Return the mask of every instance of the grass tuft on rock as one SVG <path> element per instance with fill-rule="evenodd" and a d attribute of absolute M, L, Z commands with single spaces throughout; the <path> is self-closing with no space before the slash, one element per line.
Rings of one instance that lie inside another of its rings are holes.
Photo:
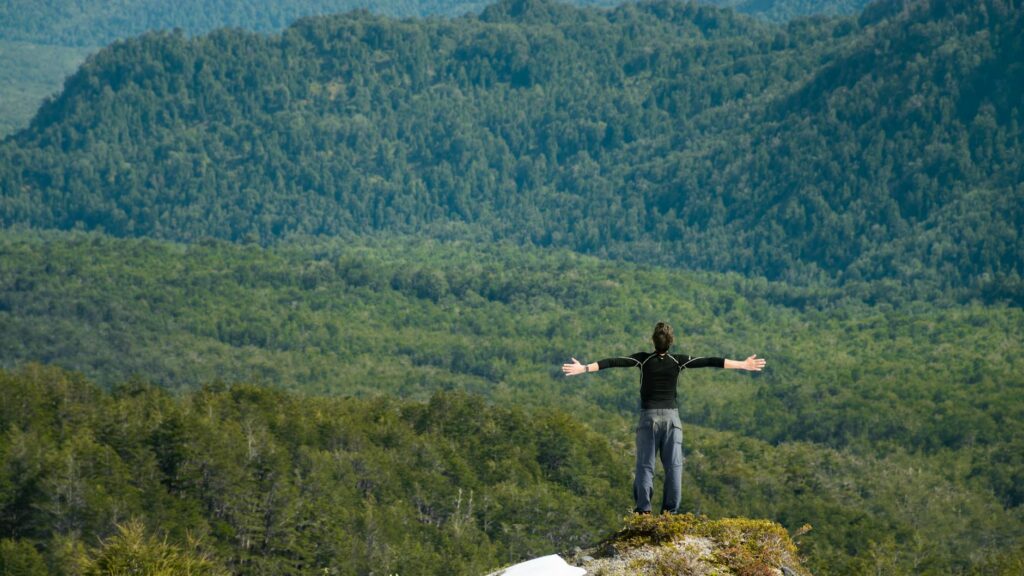
<path fill-rule="evenodd" d="M 800 564 L 797 548 L 785 528 L 775 522 L 742 518 L 712 519 L 691 514 L 676 515 L 632 515 L 625 518 L 623 528 L 592 550 L 576 555 L 589 573 L 598 576 L 615 576 L 619 574 L 666 576 L 729 576 L 811 576 Z"/>

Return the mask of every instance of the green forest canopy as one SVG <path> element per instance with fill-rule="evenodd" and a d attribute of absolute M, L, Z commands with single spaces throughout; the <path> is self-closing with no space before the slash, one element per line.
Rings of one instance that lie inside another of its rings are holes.
<path fill-rule="evenodd" d="M 521 476 L 517 490 L 543 495 L 510 506 L 563 517 L 560 506 L 572 508 L 572 528 L 551 533 L 587 539 L 612 529 L 627 507 L 630 434 L 637 393 L 635 372 L 623 369 L 571 380 L 560 376 L 558 365 L 572 355 L 588 361 L 647 348 L 652 323 L 665 319 L 676 325 L 681 351 L 741 358 L 755 352 L 769 359 L 769 370 L 757 375 L 695 369 L 680 380 L 681 410 L 687 425 L 686 509 L 721 515 L 776 518 L 791 530 L 809 522 L 816 528 L 804 543 L 814 574 L 862 572 L 882 561 L 892 573 L 920 573 L 915 561 L 940 572 L 982 570 L 1020 542 L 1024 442 L 1021 368 L 1022 310 L 1013 307 L 946 304 L 867 305 L 835 287 L 800 288 L 758 279 L 605 261 L 564 251 L 389 237 L 282 243 L 270 249 L 213 241 L 189 245 L 79 233 L 45 233 L 4 234 L 0 250 L 0 356 L 20 387 L 3 398 L 37 398 L 24 391 L 78 378 L 27 366 L 32 359 L 83 371 L 119 396 L 138 388 L 181 411 L 207 393 L 265 397 L 260 406 L 310 415 L 323 404 L 372 415 L 380 406 L 416 412 L 437 401 L 469 404 L 440 410 L 453 418 L 468 412 L 485 422 L 493 412 L 514 411 L 530 422 L 556 408 L 550 437 L 552 476 Z M 469 574 L 482 565 L 553 551 L 566 544 L 524 527 L 552 522 L 544 515 L 486 524 L 486 510 L 473 515 L 479 556 L 445 549 L 443 522 L 388 534 L 386 551 L 419 541 L 422 558 L 449 557 Z M 240 549 L 231 542 L 250 520 L 236 516 L 220 531 L 208 504 L 173 512 L 210 523 L 217 557 L 227 562 L 278 563 L 305 553 Z M 595 430 L 608 490 L 581 507 L 557 494 L 592 474 L 597 459 L 567 465 L 579 429 Z M 447 481 L 423 492 L 429 503 L 441 498 L 447 519 L 460 486 L 479 496 L 499 488 L 446 473 L 451 463 L 437 470 Z M 44 516 L 33 535 L 18 533 L 28 520 L 16 520 L 5 537 L 29 538 L 47 550 L 55 529 Z M 171 512 L 146 509 L 150 530 L 180 534 Z M 421 480 L 400 475 L 386 500 L 392 515 L 408 506 L 390 499 Z M 356 495 L 333 505 L 358 508 L 336 518 L 378 514 Z M 104 536 L 114 531 L 109 511 L 83 512 L 97 516 L 89 530 Z M 26 495 L 22 486 L 3 505 L 45 509 Z M 189 425 L 185 445 L 202 444 L 208 429 Z M 345 570 L 380 560 L 362 547 Z M 446 445 L 452 450 L 474 438 L 470 427 Z M 367 434 L 407 434 L 366 422 Z M 18 430 L 31 430 L 22 411 L 12 404 Z M 296 447 L 281 447 L 279 458 L 300 458 Z M 287 412 L 266 422 L 305 422 Z M 149 432 L 125 432 L 125 438 L 153 438 Z M 83 422 L 106 422 L 110 417 L 94 414 Z M 564 487 L 532 485 L 542 477 Z M 156 426 L 161 420 L 141 417 L 139 425 Z M 90 398 L 108 395 L 88 385 Z M 158 390 L 178 389 L 176 401 Z M 234 470 L 232 483 L 251 477 Z M 33 497 L 53 498 L 49 487 Z M 326 494 L 341 488 L 309 489 Z"/>
<path fill-rule="evenodd" d="M 66 77 L 83 62 L 87 55 L 112 42 L 153 31 L 180 29 L 191 36 L 226 27 L 255 31 L 279 31 L 300 17 L 340 13 L 358 9 L 395 17 L 455 16 L 480 11 L 490 2 L 479 0 L 319 0 L 275 2 L 235 0 L 158 2 L 143 0 L 111 2 L 79 1 L 75 3 L 33 0 L 8 0 L 0 5 L 0 59 L 5 65 L 0 72 L 0 137 L 26 127 L 44 98 L 59 92 Z M 715 4 L 778 21 L 815 14 L 852 14 L 865 4 L 865 0 L 706 0 L 707 4 Z M 612 0 L 575 0 L 576 5 L 610 6 L 619 3 Z"/>
<path fill-rule="evenodd" d="M 614 530 L 628 506 L 629 459 L 624 422 L 612 441 L 558 408 L 527 409 L 486 405 L 479 396 L 438 392 L 426 402 L 301 396 L 250 385 L 212 385 L 177 397 L 135 380 L 106 393 L 75 374 L 29 365 L 16 373 L 0 372 L 0 463 L 3 562 L 11 574 L 73 574 L 82 561 L 116 557 L 119 540 L 134 534 L 134 541 L 165 542 L 164 555 L 236 574 L 365 574 L 379 569 L 418 574 L 476 574 L 516 560 L 585 545 Z M 686 506 L 717 517 L 735 514 L 775 518 L 792 529 L 810 521 L 815 529 L 799 541 L 814 574 L 885 573 L 1011 574 L 1020 561 L 1020 519 L 943 460 L 931 462 L 903 455 L 859 456 L 802 443 L 772 445 L 732 434 L 687 426 Z"/>
<path fill-rule="evenodd" d="M 601 11 L 539 1 L 491 5 L 478 17 L 399 21 L 365 13 L 303 19 L 276 37 L 224 30 L 194 39 L 167 33 L 120 42 L 91 58 L 27 129 L 0 146 L 0 222 L 48 228 L 104 230 L 117 236 L 147 236 L 191 242 L 208 237 L 268 245 L 295 234 L 331 235 L 379 231 L 568 248 L 594 255 L 697 269 L 733 271 L 803 284 L 828 282 L 890 298 L 901 295 L 1020 302 L 1022 257 L 1020 87 L 1024 78 L 1021 7 L 1005 1 L 916 3 L 899 12 L 875 4 L 858 18 L 799 20 L 780 27 L 717 9 L 665 1 Z"/>
<path fill-rule="evenodd" d="M 491 0 L 279 0 L 269 1 L 241 0 L 186 0 L 170 3 L 147 0 L 123 0 L 115 3 L 96 0 L 81 0 L 72 4 L 55 0 L 9 0 L 0 5 L 0 39 L 23 41 L 49 45 L 87 47 L 98 46 L 151 31 L 179 28 L 190 34 L 202 34 L 217 28 L 238 28 L 253 31 L 279 31 L 301 17 L 343 13 L 355 10 L 365 10 L 393 17 L 457 16 L 480 11 L 495 1 Z M 868 2 L 863 0 L 704 0 L 702 4 L 721 6 L 779 21 L 816 14 L 853 14 Z M 622 0 L 564 0 L 567 5 L 608 7 L 623 3 Z M 528 4 L 533 0 L 521 0 Z"/>
<path fill-rule="evenodd" d="M 79 234 L 7 235 L 0 244 L 0 315 L 5 327 L 0 338 L 0 356 L 9 369 L 27 361 L 42 361 L 81 371 L 109 386 L 138 374 L 166 388 L 188 389 L 218 379 L 255 381 L 306 392 L 334 394 L 390 394 L 423 399 L 437 389 L 474 391 L 502 404 L 573 407 L 596 423 L 609 414 L 630 415 L 636 407 L 636 389 L 627 370 L 583 380 L 561 378 L 558 366 L 572 355 L 587 361 L 646 349 L 654 322 L 666 319 L 675 325 L 681 352 L 742 358 L 755 352 L 771 361 L 770 371 L 750 377 L 696 370 L 683 380 L 683 414 L 691 421 L 777 442 L 803 440 L 841 448 L 898 445 L 922 452 L 1000 445 L 1021 435 L 1021 374 L 1022 311 L 1015 307 L 966 305 L 867 305 L 836 289 L 806 289 L 733 275 L 698 274 L 659 267 L 609 262 L 567 252 L 405 238 L 346 240 L 282 245 L 270 250 L 218 242 L 184 245 Z M 1003 494 L 1008 505 L 1024 503 L 1017 487 Z M 391 362 L 379 362 L 381 350 L 389 350 Z"/>
<path fill-rule="evenodd" d="M 0 144 L 0 545 L 3 570 L 63 574 L 135 542 L 214 572 L 283 574 L 325 567 L 349 575 L 380 567 L 403 573 L 471 574 L 605 535 L 629 507 L 629 445 L 637 382 L 631 370 L 562 379 L 557 365 L 574 355 L 584 360 L 644 349 L 655 320 L 673 322 L 685 353 L 767 356 L 770 370 L 754 375 L 699 370 L 684 375 L 680 389 L 687 441 L 685 508 L 711 514 L 774 518 L 792 530 L 808 522 L 816 528 L 801 540 L 815 574 L 1018 574 L 1022 559 L 1024 463 L 1021 289 L 1021 7 L 1016 2 L 875 3 L 857 17 L 771 24 L 715 9 L 666 1 L 599 11 L 543 1 L 500 3 L 476 17 L 400 21 L 364 13 L 301 20 L 277 36 L 226 30 L 194 38 L 167 32 L 119 42 L 90 59 L 28 128 Z"/>

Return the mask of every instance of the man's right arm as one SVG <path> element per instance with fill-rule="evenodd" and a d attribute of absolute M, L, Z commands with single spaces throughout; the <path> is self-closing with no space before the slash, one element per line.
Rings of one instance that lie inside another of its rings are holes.
<path fill-rule="evenodd" d="M 640 361 L 632 357 L 616 357 L 599 360 L 599 361 L 584 365 L 574 358 L 572 358 L 572 362 L 563 364 L 563 373 L 567 376 L 572 376 L 589 372 L 595 372 L 604 369 L 618 367 L 634 367 L 640 365 Z"/>

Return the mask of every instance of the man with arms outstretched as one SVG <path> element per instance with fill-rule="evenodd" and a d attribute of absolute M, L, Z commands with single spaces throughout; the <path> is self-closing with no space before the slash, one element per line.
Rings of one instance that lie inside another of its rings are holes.
<path fill-rule="evenodd" d="M 682 431 L 677 406 L 677 376 L 685 369 L 708 367 L 761 371 L 767 362 L 753 355 L 742 361 L 713 357 L 693 357 L 683 354 L 670 354 L 669 350 L 674 340 L 672 328 L 664 322 L 658 322 L 652 336 L 655 352 L 640 352 L 627 357 L 609 358 L 585 365 L 572 358 L 572 362 L 563 364 L 563 374 L 570 376 L 616 367 L 638 367 L 641 372 L 641 411 L 636 433 L 636 472 L 634 484 L 635 513 L 650 514 L 653 491 L 653 480 L 656 454 L 660 454 L 666 474 L 663 490 L 662 513 L 678 513 L 681 498 L 682 458 Z"/>

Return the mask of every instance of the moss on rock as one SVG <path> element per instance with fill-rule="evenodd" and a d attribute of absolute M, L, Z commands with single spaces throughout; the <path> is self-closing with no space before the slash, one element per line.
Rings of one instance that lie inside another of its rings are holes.
<path fill-rule="evenodd" d="M 713 519 L 690 514 L 661 516 L 633 515 L 626 517 L 621 530 L 592 549 L 578 551 L 570 560 L 586 569 L 588 574 L 596 576 L 638 575 L 673 576 L 810 576 L 809 572 L 801 566 L 795 544 L 782 526 L 770 521 L 739 518 Z"/>

